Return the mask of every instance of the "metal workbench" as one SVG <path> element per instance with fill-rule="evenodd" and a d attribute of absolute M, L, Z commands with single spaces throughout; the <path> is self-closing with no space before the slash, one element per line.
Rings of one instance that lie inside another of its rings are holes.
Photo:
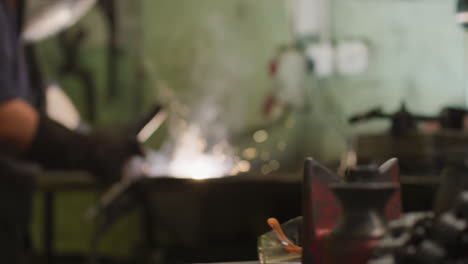
<path fill-rule="evenodd" d="M 223 230 L 222 221 L 226 225 L 233 225 L 233 221 L 237 224 L 241 225 L 243 221 L 252 221 L 249 227 L 238 227 L 239 232 L 248 228 L 257 228 L 258 235 L 267 230 L 266 219 L 270 217 L 276 217 L 283 221 L 300 215 L 300 190 L 302 179 L 302 171 L 287 173 L 282 172 L 265 175 L 254 172 L 237 176 L 199 181 L 195 180 L 167 178 L 155 178 L 146 180 L 145 184 L 156 193 L 161 192 L 167 194 L 172 193 L 186 195 L 187 191 L 200 193 L 197 195 L 187 196 L 188 200 L 198 199 L 196 204 L 198 208 L 192 208 L 190 212 L 182 212 L 180 218 L 195 217 L 203 218 L 205 213 L 220 212 L 219 221 L 211 221 L 211 217 L 199 222 L 200 231 L 196 230 L 195 235 L 200 235 L 207 231 L 210 235 L 205 242 L 217 244 L 221 239 L 215 235 L 226 236 L 226 240 L 234 238 Z M 44 193 L 43 237 L 44 253 L 48 263 L 54 264 L 55 248 L 55 223 L 54 219 L 55 211 L 54 206 L 57 192 L 70 191 L 89 191 L 102 192 L 106 190 L 106 186 L 102 186 L 89 175 L 82 173 L 65 173 L 56 172 L 41 175 L 38 180 L 38 189 Z M 423 178 L 415 176 L 402 176 L 401 181 L 403 186 L 417 187 L 430 185 L 436 187 L 440 181 L 436 178 Z M 244 260 L 255 259 L 256 246 L 253 240 L 245 245 L 244 251 L 249 257 Z M 221 249 L 213 262 L 227 260 L 222 258 Z M 174 206 L 185 206 L 183 201 Z M 262 210 L 254 211 L 255 207 L 261 207 Z M 235 249 L 228 254 L 236 255 Z M 182 225 L 176 217 L 172 219 Z M 208 252 L 204 252 L 199 254 L 207 256 Z M 202 257 L 200 262 L 206 261 Z M 242 209 L 243 206 L 251 209 Z M 236 230 L 235 226 L 230 228 Z"/>
<path fill-rule="evenodd" d="M 145 179 L 145 187 L 150 188 L 156 193 L 160 192 L 167 194 L 178 193 L 186 195 L 187 191 L 196 193 L 197 207 L 188 212 L 182 212 L 181 218 L 187 218 L 193 214 L 197 217 L 204 218 L 203 214 L 214 212 L 220 212 L 219 221 L 213 220 L 209 216 L 207 220 L 199 221 L 199 231 L 194 232 L 199 235 L 209 231 L 208 243 L 220 244 L 219 236 L 226 235 L 226 240 L 234 239 L 230 233 L 223 230 L 222 221 L 227 225 L 231 225 L 231 229 L 236 230 L 236 225 L 240 226 L 245 222 L 256 222 L 237 228 L 243 232 L 246 228 L 258 235 L 267 230 L 266 218 L 274 216 L 284 220 L 300 215 L 300 186 L 302 175 L 301 171 L 296 173 L 274 173 L 267 175 L 259 173 L 244 174 L 233 177 L 215 179 L 199 180 L 167 178 L 155 178 Z M 43 235 L 44 253 L 47 263 L 53 264 L 55 255 L 55 202 L 58 192 L 77 191 L 87 191 L 102 192 L 106 190 L 108 186 L 102 186 L 89 175 L 84 173 L 55 172 L 53 173 L 45 173 L 38 178 L 38 190 L 44 193 L 43 220 Z M 242 259 L 255 259 L 256 244 L 252 237 L 245 246 L 241 253 L 251 257 Z M 196 249 L 191 251 L 198 262 L 206 261 L 202 256 L 206 256 L 208 251 L 198 253 Z M 227 260 L 221 257 L 222 250 L 218 250 L 220 255 L 208 260 L 211 262 Z M 234 245 L 232 250 L 226 250 L 231 257 L 237 253 Z M 193 200 L 189 193 L 187 201 Z M 178 203 L 179 206 L 184 206 L 184 203 Z M 262 210 L 255 210 L 256 206 Z M 227 221 L 236 221 L 231 224 Z"/>

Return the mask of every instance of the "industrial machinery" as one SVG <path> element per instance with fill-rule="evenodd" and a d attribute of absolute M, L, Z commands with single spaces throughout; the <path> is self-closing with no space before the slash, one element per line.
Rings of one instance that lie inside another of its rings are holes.
<path fill-rule="evenodd" d="M 467 241 L 468 223 L 467 211 L 468 197 L 466 172 L 463 176 L 456 173 L 451 173 L 444 176 L 441 187 L 437 195 L 437 201 L 432 211 L 425 213 L 414 213 L 408 214 L 398 220 L 389 223 L 387 236 L 381 239 L 373 253 L 374 257 L 369 263 L 402 264 L 407 263 L 466 263 L 468 260 L 468 245 Z"/>
<path fill-rule="evenodd" d="M 340 178 L 321 165 L 311 159 L 305 161 L 303 189 L 303 248 L 302 263 L 306 264 L 327 263 L 364 263 L 371 258 L 373 250 L 376 246 L 378 240 L 386 234 L 386 219 L 399 219 L 401 212 L 401 196 L 399 191 L 398 172 L 398 163 L 396 159 L 391 159 L 379 168 L 373 167 L 360 167 L 350 170 L 344 180 Z"/>
<path fill-rule="evenodd" d="M 457 200 L 451 209 L 436 217 L 432 214 L 419 215 L 411 220 L 408 218 L 390 224 L 388 233 L 386 237 L 380 241 L 374 253 L 376 255 L 371 263 L 401 264 L 408 263 L 416 264 L 423 263 L 466 263 L 468 260 L 467 248 L 468 250 L 467 236 L 468 228 L 467 208 L 468 200 L 468 192 L 464 191 L 459 195 Z"/>
<path fill-rule="evenodd" d="M 391 159 L 378 168 L 361 166 L 350 170 L 344 178 L 340 178 L 312 159 L 306 159 L 304 169 L 302 216 L 289 221 L 280 226 L 274 219 L 269 219 L 268 223 L 272 228 L 272 236 L 268 237 L 268 232 L 259 238 L 259 256 L 262 263 L 276 263 L 272 260 L 292 259 L 298 263 L 297 255 L 302 256 L 302 264 L 362 263 L 377 264 L 434 263 L 465 263 L 468 259 L 468 219 L 467 206 L 468 202 L 467 179 L 455 173 L 447 174 L 444 178 L 433 210 L 422 212 L 402 214 L 398 166 L 397 159 Z M 267 240 L 278 240 L 276 244 Z M 290 229 L 283 232 L 282 227 Z M 278 247 L 283 250 L 275 250 L 274 247 Z"/>
<path fill-rule="evenodd" d="M 383 161 L 391 157 L 399 157 L 404 206 L 404 211 L 412 211 L 431 210 L 437 188 L 444 170 L 450 168 L 455 168 L 466 171 L 466 162 L 468 155 L 468 134 L 465 130 L 465 117 L 468 112 L 464 109 L 449 107 L 444 108 L 438 116 L 427 116 L 413 114 L 407 111 L 403 103 L 400 110 L 392 114 L 383 113 L 381 109 L 373 109 L 365 113 L 353 116 L 348 121 L 353 124 L 377 118 L 391 120 L 391 127 L 388 132 L 368 134 L 360 134 L 354 137 L 353 150 L 356 154 L 358 164 L 375 164 Z"/>

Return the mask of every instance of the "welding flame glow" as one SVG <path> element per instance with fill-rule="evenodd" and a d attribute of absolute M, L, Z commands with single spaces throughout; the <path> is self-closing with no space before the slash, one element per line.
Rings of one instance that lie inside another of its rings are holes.
<path fill-rule="evenodd" d="M 207 145 L 206 140 L 201 137 L 199 130 L 196 126 L 190 126 L 187 130 L 182 133 L 176 146 L 169 168 L 170 174 L 179 177 L 199 179 L 215 178 L 228 175 L 234 165 L 232 160 L 228 160 L 221 150 L 217 148 L 215 151 L 207 152 Z"/>
<path fill-rule="evenodd" d="M 210 148 L 209 147 L 206 140 L 201 136 L 200 128 L 195 125 L 188 125 L 176 138 L 176 142 L 172 146 L 169 151 L 165 150 L 151 153 L 147 156 L 150 166 L 150 172 L 151 176 L 156 177 L 167 176 L 181 178 L 186 178 L 199 180 L 229 176 L 235 175 L 242 172 L 246 172 L 250 170 L 250 162 L 243 160 L 235 159 L 230 151 L 231 147 L 226 141 L 216 144 Z"/>

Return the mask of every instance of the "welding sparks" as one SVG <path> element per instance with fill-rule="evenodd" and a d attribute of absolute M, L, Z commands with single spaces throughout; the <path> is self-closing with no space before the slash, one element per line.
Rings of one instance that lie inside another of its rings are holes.
<path fill-rule="evenodd" d="M 280 141 L 277 145 L 278 150 L 282 152 L 286 150 L 287 146 L 287 143 L 283 141 Z"/>
<path fill-rule="evenodd" d="M 249 171 L 251 167 L 250 162 L 243 160 L 239 162 L 237 166 L 238 167 L 240 172 L 247 172 Z"/>
<path fill-rule="evenodd" d="M 188 156 L 182 155 L 177 157 L 171 161 L 169 168 L 170 175 L 177 177 L 184 178 L 189 178 L 199 180 L 214 178 L 225 176 L 229 173 L 229 167 L 223 160 L 215 156 L 207 154 L 199 154 L 197 157 L 193 156 Z"/>
<path fill-rule="evenodd" d="M 227 141 L 223 141 L 223 142 L 217 144 L 213 146 L 213 147 L 212 151 L 214 155 L 219 156 L 224 156 L 228 151 L 229 153 L 230 146 L 228 142 Z"/>
<path fill-rule="evenodd" d="M 263 165 L 261 168 L 261 172 L 265 175 L 266 175 L 272 172 L 272 171 L 269 165 L 265 164 L 267 165 Z"/>
<path fill-rule="evenodd" d="M 245 159 L 250 160 L 252 160 L 256 158 L 257 156 L 257 149 L 253 148 L 247 148 L 243 150 L 242 155 Z"/>
<path fill-rule="evenodd" d="M 166 176 L 180 178 L 186 178 L 198 180 L 223 177 L 249 171 L 251 167 L 250 162 L 242 160 L 238 157 L 233 157 L 230 152 L 230 146 L 226 140 L 214 145 L 209 151 L 207 140 L 200 136 L 200 127 L 193 125 L 189 125 L 185 131 L 179 133 L 174 144 L 171 146 L 170 150 L 150 153 L 147 158 L 150 165 L 150 175 L 154 177 L 162 177 Z"/>
<path fill-rule="evenodd" d="M 272 170 L 274 171 L 279 169 L 280 167 L 280 163 L 276 160 L 271 160 L 269 163 L 269 165 L 271 169 Z"/>
<path fill-rule="evenodd" d="M 264 142 L 268 139 L 269 135 L 267 131 L 265 130 L 258 130 L 260 131 L 256 131 L 253 135 L 253 138 L 255 142 L 260 143 Z"/>
<path fill-rule="evenodd" d="M 276 160 L 272 160 L 265 164 L 261 167 L 261 172 L 265 175 L 267 175 L 279 169 L 280 167 L 280 163 Z"/>
<path fill-rule="evenodd" d="M 268 161 L 270 158 L 270 153 L 265 151 L 263 152 L 262 152 L 260 156 L 261 160 L 266 161 Z"/>

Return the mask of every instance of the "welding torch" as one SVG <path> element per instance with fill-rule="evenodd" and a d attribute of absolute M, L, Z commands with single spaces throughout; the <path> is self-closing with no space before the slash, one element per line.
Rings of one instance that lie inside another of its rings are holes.
<path fill-rule="evenodd" d="M 122 179 L 119 182 L 115 183 L 104 193 L 96 204 L 88 209 L 85 215 L 86 220 L 93 220 L 99 213 L 107 208 L 132 186 L 135 183 L 142 179 L 150 176 L 144 158 L 135 156 L 129 159 L 123 167 Z M 167 119 L 168 113 L 161 105 L 155 105 L 148 113 L 139 118 L 129 126 L 130 131 L 136 134 L 137 139 L 140 144 L 145 143 L 151 136 L 162 124 Z"/>

